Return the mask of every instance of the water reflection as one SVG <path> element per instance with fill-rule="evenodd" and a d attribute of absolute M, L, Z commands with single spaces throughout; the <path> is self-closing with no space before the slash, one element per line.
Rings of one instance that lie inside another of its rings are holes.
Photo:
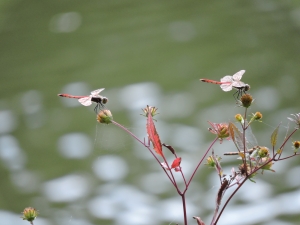
<path fill-rule="evenodd" d="M 69 158 L 84 158 L 88 156 L 91 153 L 92 149 L 92 144 L 90 139 L 87 135 L 80 133 L 70 133 L 61 137 L 58 141 L 58 148 L 60 152 L 64 157 Z"/>
<path fill-rule="evenodd" d="M 21 193 L 34 193 L 39 190 L 39 188 L 41 184 L 41 182 L 39 178 L 40 177 L 38 173 L 36 172 L 25 170 L 19 170 L 21 171 L 17 171 L 11 174 L 11 180 L 12 182 L 19 191 Z"/>
<path fill-rule="evenodd" d="M 152 196 L 138 190 L 136 187 L 128 185 L 116 184 L 118 185 L 103 185 L 101 189 L 102 194 L 99 196 L 92 199 L 89 204 L 88 208 L 91 214 L 97 218 L 114 219 L 116 224 L 137 225 L 144 225 L 157 224 L 159 218 L 155 216 L 157 212 L 153 204 L 157 201 Z"/>
<path fill-rule="evenodd" d="M 20 147 L 18 142 L 16 138 L 10 135 L 0 136 L 0 155 L 3 165 L 9 170 L 13 171 L 23 169 L 26 163 L 26 156 L 23 151 Z"/>
<path fill-rule="evenodd" d="M 139 116 L 140 110 L 148 104 L 158 106 L 160 113 L 156 124 L 163 142 L 173 145 L 183 158 L 182 164 L 185 171 L 190 172 L 208 144 L 203 142 L 208 120 L 219 122 L 232 120 L 234 115 L 241 112 L 233 101 L 232 94 L 224 93 L 217 87 L 200 86 L 199 77 L 218 78 L 244 67 L 250 75 L 245 79 L 251 86 L 251 93 L 255 99 L 253 108 L 261 107 L 266 113 L 264 117 L 273 127 L 292 113 L 298 113 L 300 109 L 295 102 L 299 95 L 299 33 L 300 15 L 297 1 L 253 1 L 242 4 L 237 1 L 219 1 L 212 5 L 204 1 L 147 1 L 143 2 L 125 1 L 108 1 L 72 2 L 53 1 L 47 5 L 36 1 L 5 1 L 1 6 L 3 20 L 0 25 L 1 39 L 0 159 L 4 177 L 1 187 L 3 194 L 2 211 L 0 211 L 1 224 L 29 224 L 21 220 L 18 213 L 22 211 L 21 205 L 37 207 L 42 212 L 36 224 L 100 225 L 123 224 L 163 224 L 182 223 L 181 209 L 177 197 L 166 199 L 177 194 L 150 154 L 138 143 L 132 143 L 132 138 L 112 125 L 96 125 L 93 107 L 82 107 L 76 99 L 57 98 L 57 93 L 67 93 L 86 96 L 94 89 L 105 87 L 105 94 L 109 99 L 107 107 L 112 110 L 115 119 L 125 125 L 142 139 L 147 136 L 145 129 L 145 118 Z M 270 224 L 282 224 L 293 219 L 299 206 L 296 192 L 280 196 L 280 201 L 273 196 L 267 200 L 257 193 L 267 204 L 272 198 L 280 210 L 284 198 L 288 200 L 289 209 L 269 213 L 275 206 L 258 202 L 251 208 L 246 205 L 229 208 L 225 212 L 221 224 L 232 224 L 237 217 L 236 224 L 246 220 L 244 215 L 249 217 L 248 223 L 267 224 L 266 220 L 271 220 Z M 188 212 L 207 215 L 215 200 L 216 188 L 208 193 L 213 184 L 197 177 L 189 192 L 193 199 L 188 199 Z M 299 158 L 277 170 L 286 180 L 271 180 L 273 186 L 279 189 L 275 193 L 299 186 L 297 167 L 290 171 L 291 166 L 299 164 Z M 269 144 L 270 134 L 268 125 L 260 123 L 258 137 Z M 269 218 L 259 215 L 268 210 Z M 280 221 L 273 218 L 283 214 Z M 284 137 L 286 128 L 279 134 Z M 263 191 L 268 191 L 268 187 L 262 186 Z M 210 197 L 203 201 L 203 195 Z M 241 199 L 248 203 L 249 199 Z"/>
<path fill-rule="evenodd" d="M 255 100 L 255 105 L 262 111 L 274 110 L 277 109 L 281 102 L 281 96 L 276 88 L 268 86 L 266 86 L 261 89 L 256 90 L 253 94 L 254 96 L 258 96 Z"/>
<path fill-rule="evenodd" d="M 81 15 L 77 12 L 67 12 L 69 13 L 64 13 L 58 14 L 54 16 L 53 17 L 50 22 L 50 29 L 52 32 L 61 33 L 66 33 L 73 32 L 79 28 L 82 22 L 82 20 Z"/>
<path fill-rule="evenodd" d="M 86 176 L 75 174 L 71 174 L 63 177 L 58 178 L 48 181 L 43 184 L 43 193 L 48 200 L 52 202 L 71 202 L 87 196 L 89 192 L 90 188 L 90 183 Z"/>
<path fill-rule="evenodd" d="M 196 37 L 196 30 L 194 26 L 191 22 L 183 21 L 178 21 L 176 22 L 172 22 L 169 26 L 170 34 L 172 39 L 179 42 L 186 42 L 191 40 Z"/>
<path fill-rule="evenodd" d="M 30 91 L 25 92 L 22 97 L 21 100 L 22 107 L 25 115 L 25 119 L 27 127 L 34 129 L 41 127 L 44 124 L 45 120 L 45 115 L 43 112 L 43 100 L 42 95 L 43 94 L 38 91 L 34 90 L 30 90 Z"/>
<path fill-rule="evenodd" d="M 13 112 L 9 110 L 4 110 L 0 111 L 0 125 L 1 123 L 0 130 L 0 134 L 9 133 L 13 131 L 17 126 L 17 120 Z"/>
<path fill-rule="evenodd" d="M 121 90 L 119 98 L 120 102 L 123 106 L 125 108 L 129 110 L 135 110 L 143 108 L 148 104 L 149 105 L 157 105 L 158 102 L 160 98 L 160 88 L 157 84 L 148 82 L 150 83 L 141 83 L 129 85 L 125 87 Z"/>
<path fill-rule="evenodd" d="M 124 178 L 128 175 L 128 166 L 124 159 L 116 155 L 108 155 L 97 158 L 93 163 L 92 167 L 94 172 L 99 179 L 106 181 L 116 181 L 120 180 Z"/>

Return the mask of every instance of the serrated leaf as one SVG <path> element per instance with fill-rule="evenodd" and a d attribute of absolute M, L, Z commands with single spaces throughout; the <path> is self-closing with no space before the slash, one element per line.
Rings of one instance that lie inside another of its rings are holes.
<path fill-rule="evenodd" d="M 151 114 L 148 114 L 147 125 L 146 127 L 147 129 L 148 136 L 153 145 L 153 147 L 156 153 L 163 157 L 162 145 L 158 134 L 155 127 Z"/>
<path fill-rule="evenodd" d="M 275 129 L 272 134 L 271 137 L 271 144 L 274 148 L 277 142 L 278 131 L 279 129 L 280 123 Z"/>

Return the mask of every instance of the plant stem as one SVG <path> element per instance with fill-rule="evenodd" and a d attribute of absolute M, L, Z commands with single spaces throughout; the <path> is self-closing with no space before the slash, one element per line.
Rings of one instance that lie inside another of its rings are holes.
<path fill-rule="evenodd" d="M 189 186 L 189 185 L 197 171 L 199 167 L 203 161 L 210 150 L 215 143 L 218 139 L 218 138 L 217 136 L 206 151 L 202 158 L 199 162 L 194 171 L 191 177 L 188 182 L 186 187 L 183 193 L 185 193 L 187 190 Z"/>
<path fill-rule="evenodd" d="M 183 210 L 184 218 L 184 225 L 188 225 L 187 220 L 186 205 L 185 197 L 185 193 L 183 193 L 182 195 L 181 193 L 182 201 Z"/>

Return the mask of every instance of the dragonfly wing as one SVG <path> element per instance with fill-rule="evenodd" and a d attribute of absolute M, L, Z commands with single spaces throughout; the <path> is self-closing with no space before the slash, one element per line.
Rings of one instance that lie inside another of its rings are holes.
<path fill-rule="evenodd" d="M 241 80 L 242 77 L 245 72 L 245 70 L 241 70 L 239 71 L 232 76 L 233 80 L 237 81 Z"/>
<path fill-rule="evenodd" d="M 223 76 L 225 77 L 221 78 L 221 82 L 222 84 L 220 86 L 223 91 L 228 92 L 226 91 L 231 91 L 232 89 L 232 76 L 226 75 L 228 76 Z"/>
<path fill-rule="evenodd" d="M 220 86 L 223 91 L 227 92 L 232 90 L 232 84 L 231 83 L 227 83 L 225 84 L 221 84 Z"/>
<path fill-rule="evenodd" d="M 239 151 L 243 151 L 244 147 L 243 140 L 243 136 L 241 132 L 236 128 L 234 131 L 235 139 L 235 143 Z"/>
<path fill-rule="evenodd" d="M 233 77 L 229 75 L 224 76 L 223 79 L 222 77 L 220 81 L 224 83 L 232 83 L 233 79 Z"/>
<path fill-rule="evenodd" d="M 78 100 L 82 105 L 86 106 L 90 106 L 92 104 L 91 99 L 90 97 L 86 97 L 82 98 L 78 99 Z"/>
<path fill-rule="evenodd" d="M 232 84 L 233 87 L 237 88 L 241 88 L 246 86 L 246 84 L 244 82 L 240 81 L 233 81 Z"/>
<path fill-rule="evenodd" d="M 247 143 L 249 143 L 249 145 L 253 147 L 253 146 L 257 146 L 258 144 L 257 140 L 252 131 L 251 126 L 248 126 L 247 130 L 246 131 L 246 135 Z"/>
<path fill-rule="evenodd" d="M 106 88 L 100 88 L 102 89 L 98 89 L 91 92 L 91 96 L 94 96 L 92 97 L 97 96 L 98 96 L 99 93 L 105 89 Z"/>

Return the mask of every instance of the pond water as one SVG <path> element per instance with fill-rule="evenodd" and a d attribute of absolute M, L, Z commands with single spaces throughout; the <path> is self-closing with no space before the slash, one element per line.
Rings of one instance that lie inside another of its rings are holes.
<path fill-rule="evenodd" d="M 263 112 L 263 123 L 255 123 L 252 128 L 260 145 L 270 146 L 270 136 L 275 127 L 282 122 L 278 143 L 282 143 L 285 135 L 290 114 L 299 113 L 300 49 L 300 4 L 296 1 L 238 1 L 234 0 L 210 2 L 190 0 L 184 1 L 50 1 L 21 1 L 13 0 L 0 3 L 1 21 L 0 25 L 1 67 L 0 84 L 0 149 L 1 197 L 0 206 L 1 224 L 29 224 L 20 219 L 20 212 L 27 206 L 38 208 L 40 215 L 34 224 L 41 225 L 65 224 L 70 225 L 126 225 L 183 224 L 180 198 L 157 163 L 145 148 L 116 126 L 97 123 L 93 107 L 84 107 L 74 99 L 65 99 L 58 97 L 59 92 L 85 96 L 95 89 L 106 88 L 101 93 L 109 99 L 106 107 L 112 111 L 114 119 L 142 139 L 146 136 L 146 119 L 139 114 L 146 105 L 154 105 L 159 108 L 156 125 L 162 141 L 173 146 L 182 158 L 182 168 L 189 176 L 214 137 L 207 131 L 208 121 L 218 122 L 233 121 L 235 114 L 244 112 L 235 103 L 231 92 L 223 92 L 218 86 L 200 82 L 199 78 L 219 79 L 226 75 L 231 75 L 242 69 L 246 70 L 242 80 L 252 86 L 250 92 L 256 100 L 247 113 Z M 243 187 L 225 211 L 218 224 L 261 224 L 283 225 L 294 224 L 300 220 L 299 165 L 300 157 L 275 164 L 276 173 L 267 171 L 257 179 L 257 184 L 249 183 Z M 189 224 L 195 224 L 192 216 L 200 216 L 207 224 L 213 212 L 218 185 L 218 176 L 203 165 L 190 188 L 187 200 Z M 215 152 L 231 151 L 234 146 L 225 140 L 223 145 L 215 145 Z M 237 161 L 233 158 L 224 160 L 227 172 Z M 292 152 L 291 143 L 284 150 Z M 293 141 L 299 139 L 299 134 L 295 134 Z"/>

